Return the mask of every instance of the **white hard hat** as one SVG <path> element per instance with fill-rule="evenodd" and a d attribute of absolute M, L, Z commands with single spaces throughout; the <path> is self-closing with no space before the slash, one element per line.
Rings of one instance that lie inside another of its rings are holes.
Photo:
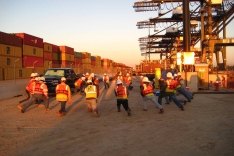
<path fill-rule="evenodd" d="M 84 75 L 88 76 L 90 74 L 88 72 Z"/>
<path fill-rule="evenodd" d="M 88 78 L 87 83 L 92 83 L 92 81 L 93 80 L 89 79 Z"/>
<path fill-rule="evenodd" d="M 36 81 L 40 81 L 40 77 L 36 77 L 35 79 Z"/>
<path fill-rule="evenodd" d="M 150 82 L 148 78 L 149 77 L 144 77 L 142 81 L 145 82 Z"/>
<path fill-rule="evenodd" d="M 175 74 L 174 73 L 174 77 L 177 77 L 179 75 Z"/>
<path fill-rule="evenodd" d="M 61 81 L 66 81 L 66 79 L 67 78 L 63 77 L 62 76 Z"/>
<path fill-rule="evenodd" d="M 38 73 L 34 73 L 36 77 L 37 75 L 39 78 L 39 74 Z"/>
<path fill-rule="evenodd" d="M 117 80 L 116 84 L 119 85 L 117 84 L 122 84 L 122 81 L 121 80 Z"/>
<path fill-rule="evenodd" d="M 93 77 L 95 76 L 94 73 L 91 73 L 90 76 Z"/>
<path fill-rule="evenodd" d="M 172 78 L 173 77 L 171 72 L 168 72 L 167 75 L 168 78 Z"/>
<path fill-rule="evenodd" d="M 179 76 L 183 75 L 179 72 L 176 74 Z"/>
<path fill-rule="evenodd" d="M 36 75 L 36 73 L 31 73 L 30 77 L 35 77 Z"/>
<path fill-rule="evenodd" d="M 40 77 L 40 81 L 45 81 L 45 77 Z"/>
<path fill-rule="evenodd" d="M 84 82 L 85 78 L 86 77 L 81 77 L 81 81 L 82 79 Z"/>

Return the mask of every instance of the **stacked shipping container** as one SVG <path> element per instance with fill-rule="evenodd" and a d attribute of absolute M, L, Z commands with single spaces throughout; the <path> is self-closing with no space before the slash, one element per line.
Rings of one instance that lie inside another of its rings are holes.
<path fill-rule="evenodd" d="M 22 77 L 22 40 L 12 34 L 8 34 L 3 32 L 0 32 L 0 80 L 6 79 L 17 78 Z"/>
<path fill-rule="evenodd" d="M 87 52 L 82 52 L 82 61 L 83 73 L 89 72 L 93 71 L 91 69 L 91 54 Z"/>
<path fill-rule="evenodd" d="M 27 68 L 44 67 L 43 52 L 43 39 L 38 37 L 34 36 L 24 33 L 16 33 L 15 35 L 21 38 L 22 38 L 23 44 L 23 49 L 22 53 L 23 57 L 23 67 Z"/>
<path fill-rule="evenodd" d="M 59 46 L 59 47 L 61 54 L 61 67 L 74 67 L 74 48 L 73 48 L 66 46 Z"/>
<path fill-rule="evenodd" d="M 102 74 L 104 71 L 101 65 L 104 65 L 106 70 L 113 70 L 113 65 L 111 60 L 105 58 L 103 63 L 100 56 L 91 56 L 91 53 L 85 52 L 77 52 L 75 53 L 73 48 L 66 46 L 59 46 L 44 42 L 42 38 L 31 35 L 25 33 L 7 34 L 9 33 L 0 32 L 0 80 L 10 79 L 17 78 L 28 78 L 32 72 L 37 72 L 41 74 L 48 68 L 52 67 L 56 68 L 65 67 L 70 67 L 74 68 L 77 73 L 93 72 L 95 73 Z"/>
<path fill-rule="evenodd" d="M 82 69 L 82 53 L 80 52 L 74 52 L 74 63 L 75 63 L 74 67 L 76 72 L 79 73 L 84 72 L 80 69 Z"/>
<path fill-rule="evenodd" d="M 52 66 L 52 47 L 53 45 L 49 43 L 44 42 L 44 67 L 45 69 L 53 67 Z"/>

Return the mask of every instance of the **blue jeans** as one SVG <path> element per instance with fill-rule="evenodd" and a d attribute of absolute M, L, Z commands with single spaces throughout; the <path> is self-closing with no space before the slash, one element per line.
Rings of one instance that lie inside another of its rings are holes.
<path fill-rule="evenodd" d="M 191 93 L 190 95 L 189 92 L 184 89 L 183 87 L 180 87 L 176 89 L 179 93 L 183 95 L 188 101 L 191 101 L 192 97 Z"/>
<path fill-rule="evenodd" d="M 177 106 L 177 107 L 181 108 L 182 106 L 181 102 L 179 101 L 174 93 L 163 92 L 161 93 L 160 94 L 158 98 L 158 103 L 161 104 L 162 104 L 162 98 L 168 96 L 169 96 L 169 100 L 170 98 Z"/>
<path fill-rule="evenodd" d="M 147 97 L 147 95 L 143 97 L 144 103 L 143 101 L 143 105 L 144 109 L 147 109 L 147 106 L 145 102 L 148 101 L 152 101 L 156 106 L 157 107 L 160 109 L 164 108 L 161 106 L 163 105 L 160 105 L 156 99 L 156 96 L 155 98 L 154 94 L 150 95 L 148 95 Z"/>

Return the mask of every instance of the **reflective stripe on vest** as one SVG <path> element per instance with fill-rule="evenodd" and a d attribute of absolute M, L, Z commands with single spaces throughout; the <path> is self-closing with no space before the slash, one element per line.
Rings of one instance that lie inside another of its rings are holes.
<path fill-rule="evenodd" d="M 36 82 L 33 89 L 33 94 L 43 94 L 43 90 L 41 86 L 42 84 L 40 82 Z"/>
<path fill-rule="evenodd" d="M 92 98 L 97 98 L 97 95 L 96 86 L 92 85 L 89 85 L 85 88 L 86 96 L 87 99 Z"/>
<path fill-rule="evenodd" d="M 64 84 L 66 85 L 60 84 L 59 84 L 56 90 L 56 94 L 63 94 L 68 95 L 68 85 Z"/>

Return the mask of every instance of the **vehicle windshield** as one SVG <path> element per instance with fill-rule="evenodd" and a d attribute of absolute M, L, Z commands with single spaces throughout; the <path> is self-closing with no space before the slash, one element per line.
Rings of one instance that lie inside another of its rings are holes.
<path fill-rule="evenodd" d="M 58 76 L 63 77 L 64 75 L 64 70 L 54 69 L 50 69 L 52 70 L 47 70 L 45 74 L 45 76 Z"/>

